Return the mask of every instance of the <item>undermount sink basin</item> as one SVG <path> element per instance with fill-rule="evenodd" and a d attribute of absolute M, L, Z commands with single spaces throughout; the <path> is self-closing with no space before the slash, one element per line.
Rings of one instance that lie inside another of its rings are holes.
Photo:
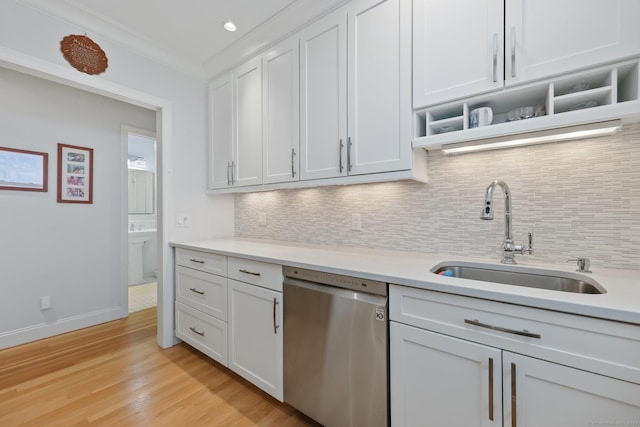
<path fill-rule="evenodd" d="M 534 273 L 530 269 L 514 266 L 507 266 L 496 268 L 492 265 L 465 263 L 445 262 L 435 266 L 431 271 L 436 274 L 449 270 L 452 277 L 511 285 L 566 292 L 585 294 L 603 294 L 607 291 L 597 282 L 583 275 L 551 270 L 541 270 Z"/>

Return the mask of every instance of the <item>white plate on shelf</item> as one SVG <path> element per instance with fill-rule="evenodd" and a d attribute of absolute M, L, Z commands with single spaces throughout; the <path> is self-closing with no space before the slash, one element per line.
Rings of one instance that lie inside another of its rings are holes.
<path fill-rule="evenodd" d="M 597 106 L 597 101 L 591 100 L 582 102 L 575 104 L 569 108 L 569 111 L 579 110 L 582 109 L 591 108 Z"/>

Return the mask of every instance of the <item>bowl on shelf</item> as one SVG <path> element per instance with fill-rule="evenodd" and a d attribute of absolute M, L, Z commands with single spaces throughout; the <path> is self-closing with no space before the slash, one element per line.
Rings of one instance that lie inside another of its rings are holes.
<path fill-rule="evenodd" d="M 515 109 L 507 112 L 507 121 L 513 121 L 526 119 L 543 116 L 546 114 L 544 106 L 540 105 L 534 106 L 528 106 Z"/>

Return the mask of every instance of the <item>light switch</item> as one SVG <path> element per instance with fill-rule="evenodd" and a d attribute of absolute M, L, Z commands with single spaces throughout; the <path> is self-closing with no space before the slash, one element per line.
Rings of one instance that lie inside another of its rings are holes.
<path fill-rule="evenodd" d="M 260 212 L 258 217 L 259 225 L 266 226 L 267 224 L 267 214 L 263 212 Z"/>
<path fill-rule="evenodd" d="M 177 214 L 176 217 L 176 226 L 179 227 L 189 227 L 190 225 L 190 216 L 186 214 Z"/>

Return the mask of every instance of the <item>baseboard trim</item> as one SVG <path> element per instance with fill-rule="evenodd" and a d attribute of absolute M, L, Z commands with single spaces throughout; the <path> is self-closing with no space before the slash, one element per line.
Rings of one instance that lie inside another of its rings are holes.
<path fill-rule="evenodd" d="M 122 318 L 128 316 L 128 310 L 123 310 L 121 306 L 117 306 L 56 320 L 50 323 L 41 323 L 26 327 L 6 332 L 0 333 L 0 349 L 3 349 L 73 331 Z"/>

